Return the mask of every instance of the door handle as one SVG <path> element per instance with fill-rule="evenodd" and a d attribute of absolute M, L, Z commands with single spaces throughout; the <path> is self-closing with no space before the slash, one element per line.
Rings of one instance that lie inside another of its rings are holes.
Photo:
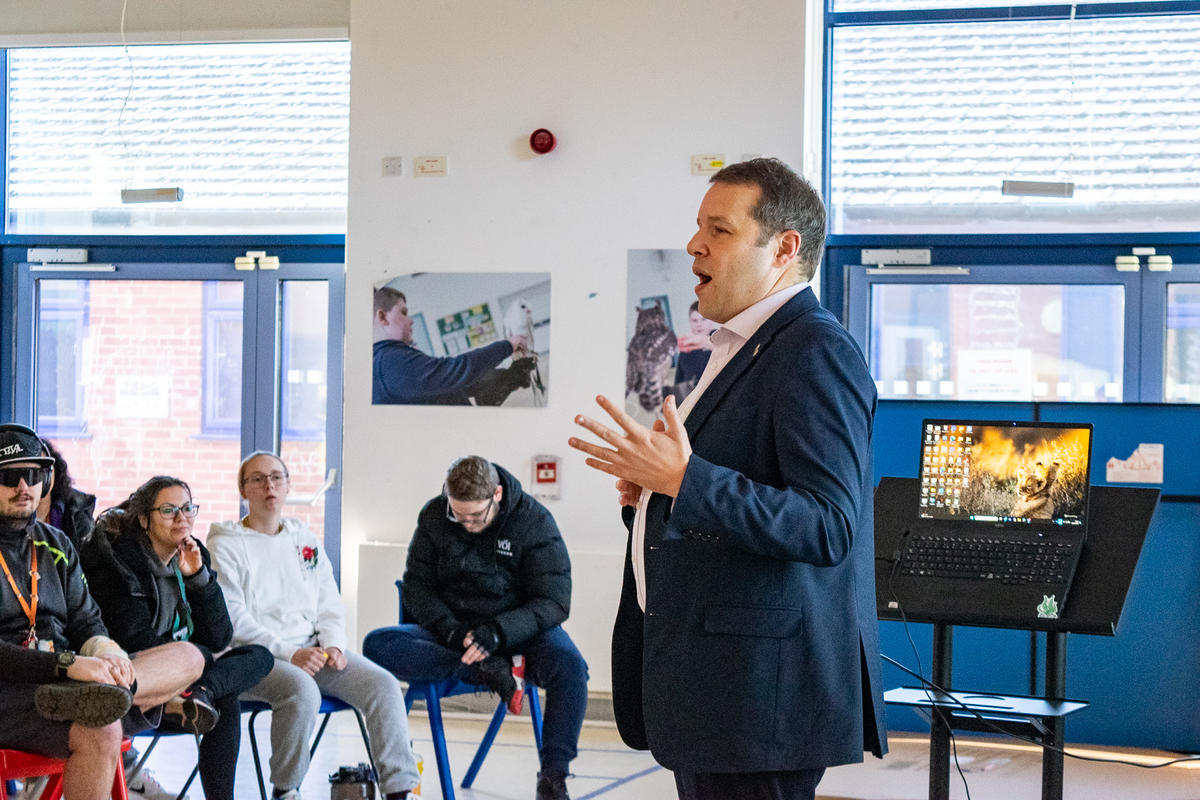
<path fill-rule="evenodd" d="M 327 475 L 325 482 L 319 487 L 309 496 L 298 497 L 296 496 L 289 496 L 284 503 L 288 504 L 306 504 L 312 506 L 316 506 L 323 498 L 327 491 L 335 485 L 337 476 L 337 472 L 336 468 L 330 468 Z"/>

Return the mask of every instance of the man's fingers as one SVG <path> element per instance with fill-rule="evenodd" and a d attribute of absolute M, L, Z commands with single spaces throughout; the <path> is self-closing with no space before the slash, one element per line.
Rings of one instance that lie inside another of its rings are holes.
<path fill-rule="evenodd" d="M 665 425 L 664 430 L 671 435 L 674 436 L 684 429 L 678 413 L 675 397 L 672 395 L 666 398 L 663 403 L 662 409 Z"/>
<path fill-rule="evenodd" d="M 575 449 L 579 450 L 591 456 L 608 461 L 612 460 L 619 455 L 615 450 L 610 449 L 573 437 L 568 440 L 568 444 Z"/>
<path fill-rule="evenodd" d="M 630 437 L 642 433 L 647 429 L 631 417 L 620 407 L 603 395 L 598 395 L 595 400 Z"/>

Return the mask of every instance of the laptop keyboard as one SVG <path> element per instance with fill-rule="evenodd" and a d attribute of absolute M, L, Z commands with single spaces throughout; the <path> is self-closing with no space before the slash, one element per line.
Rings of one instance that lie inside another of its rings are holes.
<path fill-rule="evenodd" d="M 1071 543 L 1041 540 L 967 537 L 943 535 L 916 534 L 911 536 L 899 566 L 900 574 L 905 575 L 962 578 L 976 580 L 993 580 L 1009 584 L 1061 583 L 1065 578 L 1069 556 L 1074 552 Z"/>

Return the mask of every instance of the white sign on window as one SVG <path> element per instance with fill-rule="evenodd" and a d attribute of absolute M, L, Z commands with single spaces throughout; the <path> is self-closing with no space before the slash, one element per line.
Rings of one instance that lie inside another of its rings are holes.
<path fill-rule="evenodd" d="M 1000 349 L 962 349 L 958 351 L 958 400 L 1028 401 L 1032 399 L 1033 374 L 1032 369 L 1032 353 L 1029 349 L 1015 348 Z"/>

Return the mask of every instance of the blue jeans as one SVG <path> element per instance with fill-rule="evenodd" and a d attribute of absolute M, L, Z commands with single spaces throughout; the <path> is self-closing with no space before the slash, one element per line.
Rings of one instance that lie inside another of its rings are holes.
<path fill-rule="evenodd" d="M 542 771 L 567 773 L 570 760 L 574 760 L 587 702 L 587 665 L 573 642 L 561 627 L 555 626 L 512 648 L 525 656 L 526 678 L 546 691 L 546 699 L 543 723 L 543 741 L 540 757 Z M 402 681 L 435 681 L 453 677 L 468 683 L 482 683 L 473 665 L 463 665 L 460 652 L 443 646 L 429 631 L 414 623 L 374 629 L 364 639 L 362 651 L 365 656 L 391 672 Z"/>

